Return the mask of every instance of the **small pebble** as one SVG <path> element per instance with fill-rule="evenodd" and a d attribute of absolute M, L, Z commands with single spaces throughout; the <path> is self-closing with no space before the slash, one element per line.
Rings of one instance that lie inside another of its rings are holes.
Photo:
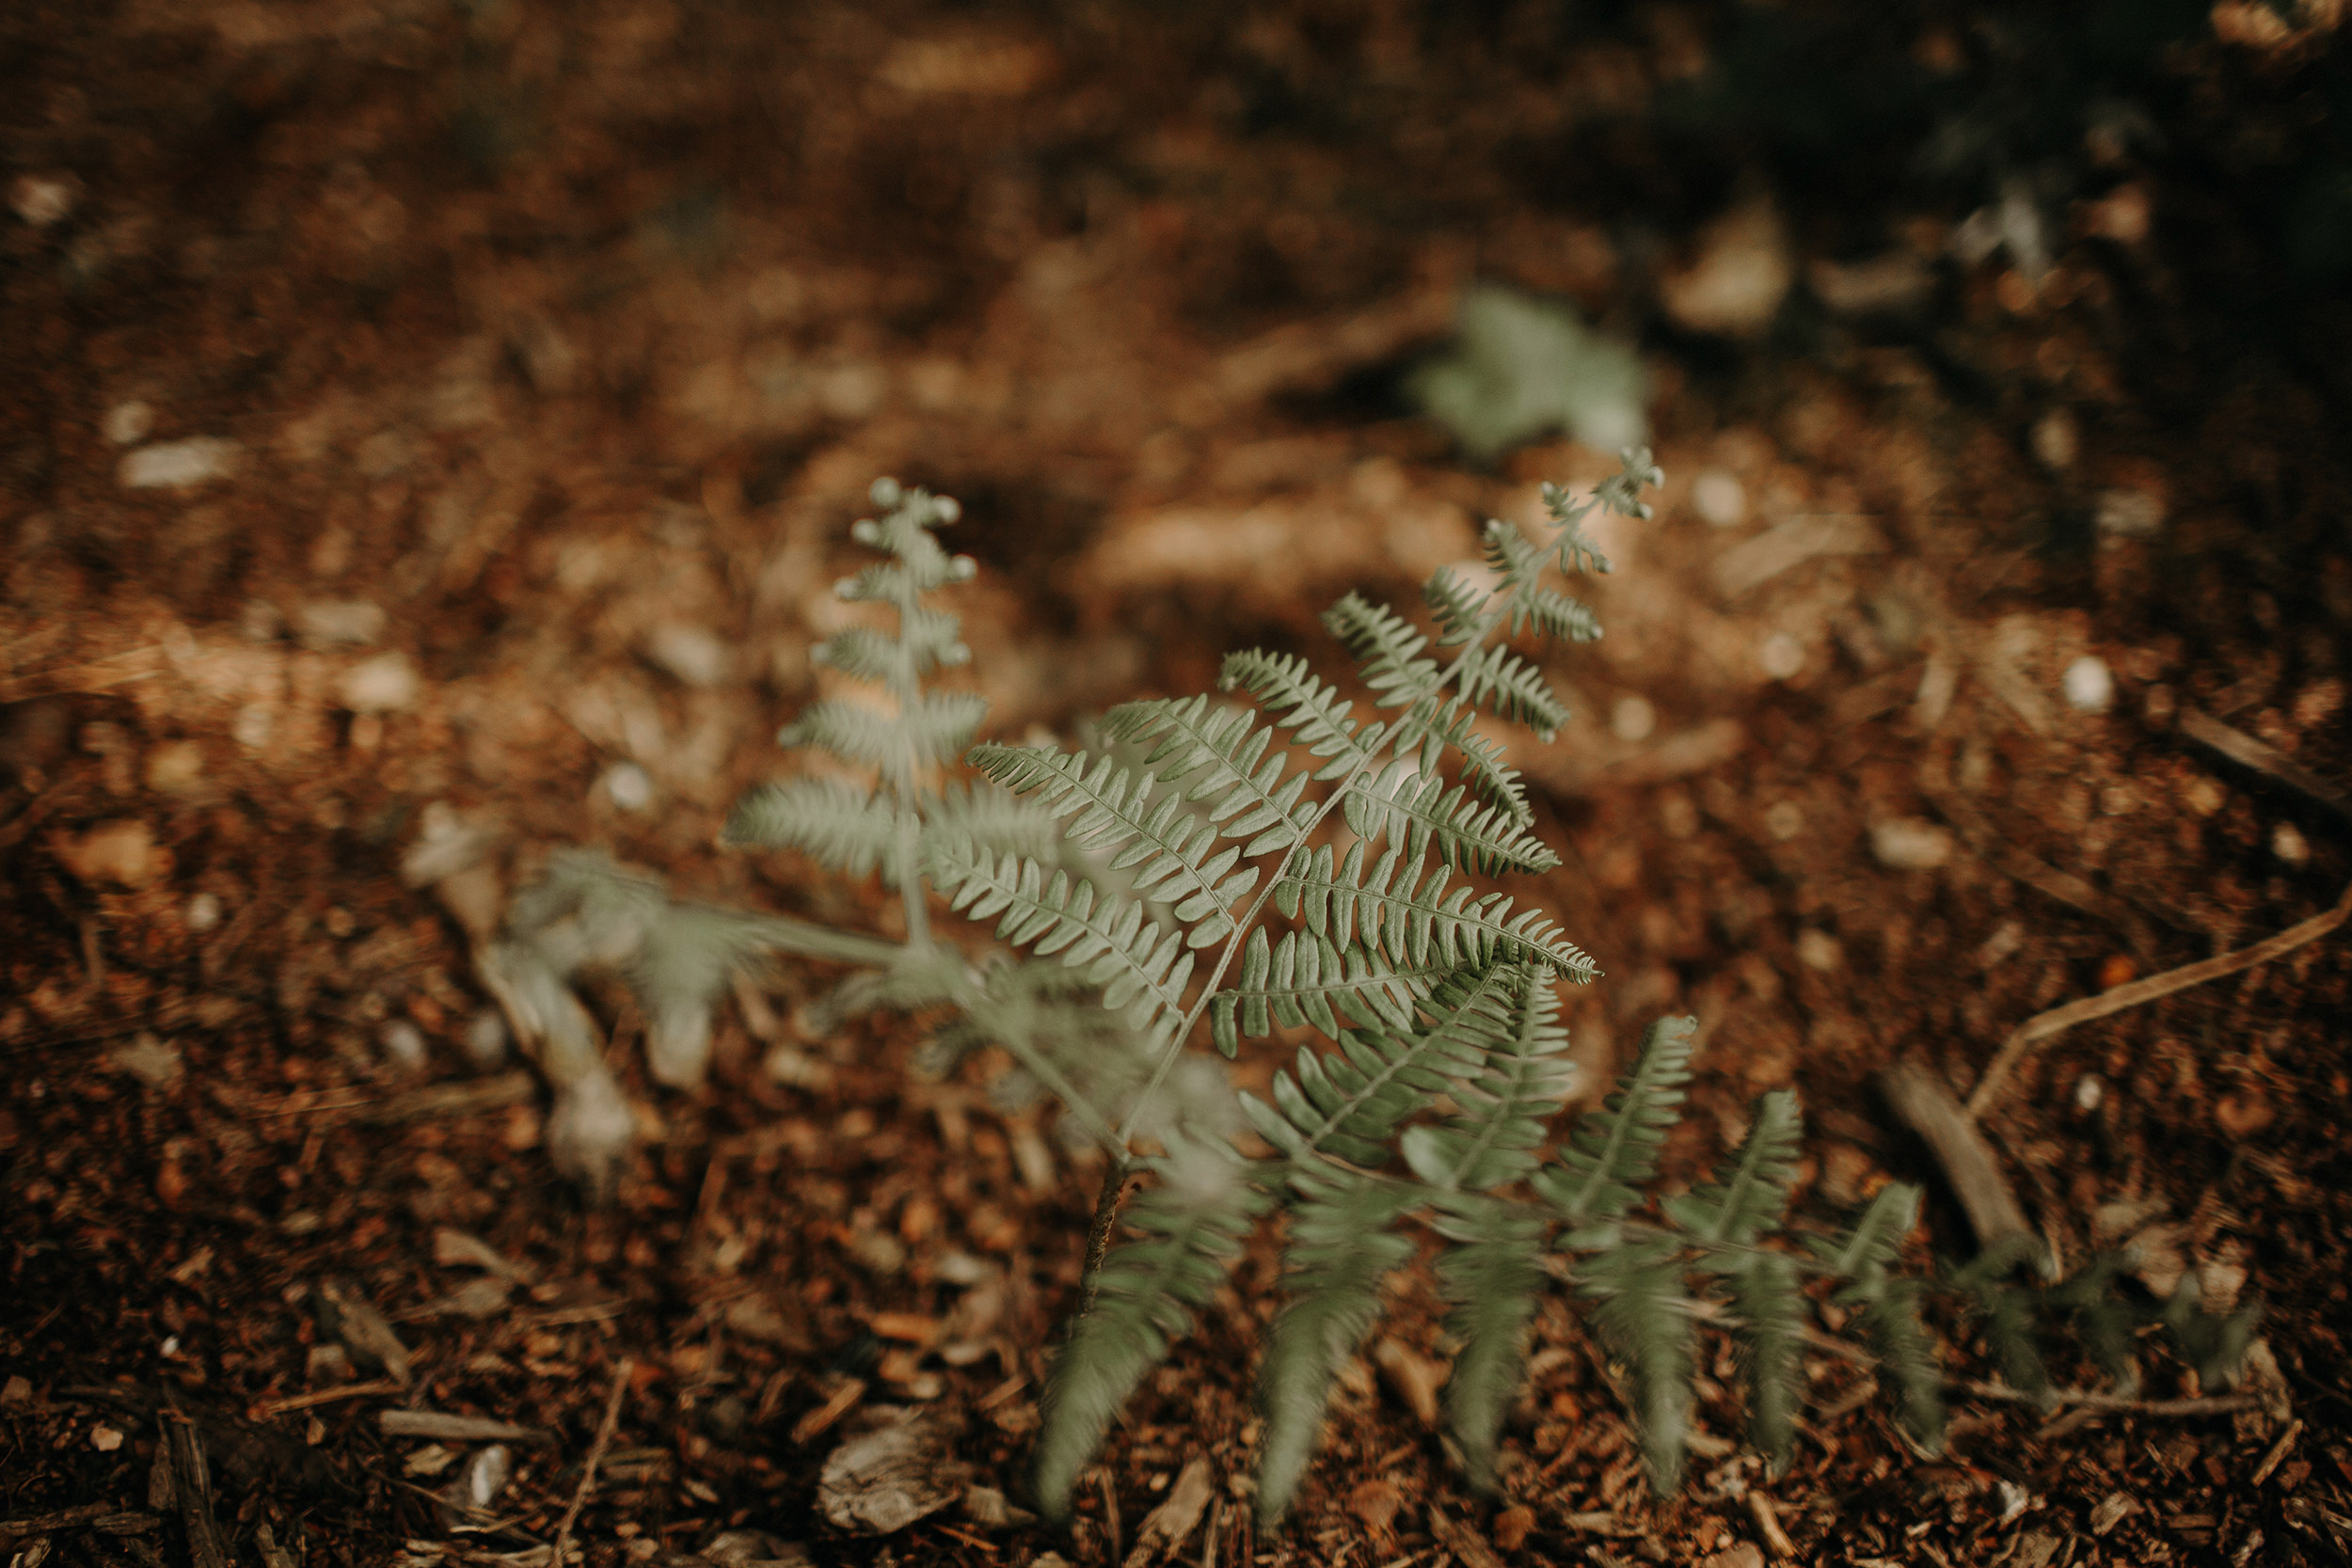
<path fill-rule="evenodd" d="M 2055 472 L 2064 472 L 2074 466 L 2079 451 L 2079 427 L 2070 409 L 2058 408 L 2048 412 L 2033 428 L 2031 441 L 2034 455 L 2046 467 Z"/>
<path fill-rule="evenodd" d="M 1928 870 L 1943 865 L 1950 857 L 1953 842 L 1947 830 L 1918 818 L 1898 818 L 1875 824 L 1870 832 L 1873 853 L 1882 863 L 1898 870 Z"/>
<path fill-rule="evenodd" d="M 217 895 L 209 892 L 200 892 L 189 899 L 183 916 L 187 927 L 192 932 L 202 933 L 211 931 L 220 926 L 223 916 L 222 903 Z"/>
<path fill-rule="evenodd" d="M 2274 827 L 2271 838 L 2272 851 L 2279 860 L 2291 866 L 2300 866 L 2306 863 L 2311 856 L 2308 842 L 2293 823 L 2282 820 Z"/>
<path fill-rule="evenodd" d="M 125 488 L 190 487 L 230 475 L 235 468 L 242 451 L 236 442 L 212 437 L 195 437 L 140 448 L 126 454 L 118 467 L 118 479 Z"/>
<path fill-rule="evenodd" d="M 1805 656 L 1803 644 L 1794 637 L 1785 632 L 1775 632 L 1765 639 L 1758 650 L 1758 665 L 1768 679 L 1788 680 L 1804 669 Z"/>
<path fill-rule="evenodd" d="M 1725 469 L 1704 470 L 1692 481 L 1692 502 L 1699 515 L 1711 526 L 1718 528 L 1734 528 L 1745 520 L 1746 501 L 1743 486 L 1738 478 Z"/>
<path fill-rule="evenodd" d="M 1639 695 L 1629 695 L 1619 699 L 1613 706 L 1611 719 L 1612 732 L 1618 740 L 1629 743 L 1637 743 L 1646 739 L 1654 733 L 1657 725 L 1657 713 L 1652 704 Z"/>
<path fill-rule="evenodd" d="M 2106 1090 L 2105 1083 L 2097 1074 L 2086 1073 L 2077 1080 L 2074 1099 L 2076 1109 L 2084 1113 L 2095 1112 L 2104 1101 Z"/>
<path fill-rule="evenodd" d="M 647 638 L 645 652 L 650 662 L 686 685 L 707 689 L 723 684 L 728 676 L 732 661 L 725 644 L 708 629 L 694 625 L 672 624 L 656 628 Z"/>
<path fill-rule="evenodd" d="M 151 433 L 154 422 L 154 411 L 151 405 L 140 400 L 129 400 L 114 406 L 103 418 L 103 432 L 110 442 L 119 446 L 135 446 Z"/>
<path fill-rule="evenodd" d="M 35 229 L 48 229 L 70 215 L 75 204 L 74 187 L 69 180 L 28 174 L 20 177 L 9 189 L 9 207 L 23 222 Z"/>
<path fill-rule="evenodd" d="M 408 1073 L 422 1072 L 428 1062 L 428 1048 L 426 1038 L 415 1023 L 404 1019 L 395 1019 L 385 1023 L 379 1032 L 379 1042 L 391 1064 L 401 1071 Z"/>
<path fill-rule="evenodd" d="M 2087 655 L 2069 664 L 2061 678 L 2062 691 L 2069 705 L 2078 711 L 2090 714 L 2101 714 L 2108 711 L 2114 697 L 2114 681 L 2107 665 L 2097 656 Z"/>
<path fill-rule="evenodd" d="M 191 792 L 201 784 L 204 773 L 204 754 L 199 745 L 190 739 L 166 742 L 152 749 L 145 760 L 143 775 L 147 787 L 160 794 L 182 795 Z"/>
<path fill-rule="evenodd" d="M 461 1037 L 461 1042 L 469 1061 L 478 1069 L 486 1071 L 504 1066 L 509 1047 L 508 1030 L 501 1013 L 494 1008 L 486 1008 L 473 1015 Z"/>
<path fill-rule="evenodd" d="M 1805 819 L 1802 808 L 1793 800 L 1781 800 L 1769 807 L 1764 816 L 1764 825 L 1769 834 L 1776 840 L 1785 842 L 1797 836 L 1804 830 Z"/>
<path fill-rule="evenodd" d="M 2151 537 L 2161 531 L 2165 517 L 2165 503 L 2158 498 L 2143 490 L 2125 488 L 2105 490 L 2096 500 L 2093 524 L 2100 534 L 2109 540 Z"/>
<path fill-rule="evenodd" d="M 1842 946 L 1836 937 L 1816 928 L 1804 928 L 1798 933 L 1796 950 L 1800 961 L 1809 968 L 1825 973 L 1836 971 L 1842 964 Z"/>
<path fill-rule="evenodd" d="M 338 688 L 343 705 L 356 714 L 386 713 L 407 707 L 416 701 L 421 690 L 421 678 L 405 654 L 390 651 L 361 661 L 345 672 Z"/>
<path fill-rule="evenodd" d="M 645 769 L 634 762 L 623 761 L 610 767 L 600 780 L 601 787 L 615 805 L 627 811 L 640 812 L 648 808 L 654 800 L 654 784 Z"/>
<path fill-rule="evenodd" d="M 183 1070 L 183 1053 L 177 1046 L 168 1045 L 152 1033 L 141 1032 L 129 1042 L 112 1049 L 107 1055 L 109 1065 L 154 1088 L 167 1088 L 179 1082 Z"/>
<path fill-rule="evenodd" d="M 143 820 L 119 819 L 99 824 L 78 835 L 60 835 L 53 842 L 59 861 L 79 880 L 87 884 L 104 883 L 135 888 L 148 884 L 169 866 L 169 856 L 154 841 L 151 829 Z"/>
<path fill-rule="evenodd" d="M 381 607 L 369 601 L 318 601 L 297 607 L 291 619 L 294 633 L 308 646 L 320 649 L 337 646 L 365 646 L 380 640 L 389 617 Z"/>

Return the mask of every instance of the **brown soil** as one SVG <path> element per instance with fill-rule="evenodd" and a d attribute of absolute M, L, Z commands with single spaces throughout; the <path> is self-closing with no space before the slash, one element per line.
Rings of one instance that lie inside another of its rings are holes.
<path fill-rule="evenodd" d="M 0 27 L 10 212 L 0 215 L 0 1559 L 146 1566 L 200 1544 L 151 1483 L 178 1430 L 200 1434 L 230 1557 L 327 1564 L 547 1559 L 622 1370 L 618 1415 L 568 1545 L 603 1568 L 756 1528 L 821 1562 L 1117 1562 L 1187 1459 L 1208 1456 L 1218 1499 L 1185 1561 L 1757 1561 L 1764 1496 L 1802 1561 L 2343 1561 L 2352 1546 L 2352 1407 L 2344 1397 L 2348 949 L 2344 936 L 2047 1041 L 1985 1119 L 2027 1212 L 2064 1259 L 2136 1238 L 2144 1283 L 2256 1301 L 2283 1386 L 2239 1409 L 2058 1417 L 1963 1393 L 1949 1453 L 1915 1458 L 1851 1366 L 1824 1357 L 1795 1470 L 1776 1481 L 1717 1438 L 1673 1502 L 1647 1499 L 1608 1372 L 1563 1299 L 1546 1307 L 1500 1500 L 1467 1492 L 1408 1394 L 1441 1345 L 1428 1271 L 1416 1270 L 1356 1370 L 1294 1521 L 1275 1542 L 1248 1540 L 1251 1357 L 1280 1296 L 1271 1234 L 1118 1428 L 1071 1535 L 955 1508 L 882 1538 L 839 1532 L 817 1510 L 818 1469 L 866 1406 L 926 1403 L 973 1481 L 1014 1493 L 1055 1324 L 1071 1305 L 1096 1170 L 968 1077 L 922 1081 L 905 1023 L 798 1039 L 793 1014 L 829 977 L 797 971 L 722 1029 L 720 1087 L 697 1099 L 645 1085 L 620 992 L 596 995 L 645 1133 L 615 1204 L 585 1210 L 547 1169 L 535 1081 L 471 1059 L 473 935 L 551 848 L 597 843 L 695 895 L 891 930 L 877 891 L 711 847 L 727 803 L 782 765 L 772 733 L 818 689 L 809 663 L 869 480 L 887 473 L 960 496 L 981 578 L 960 598 L 997 734 L 1058 733 L 1121 698 L 1201 689 L 1224 649 L 1255 641 L 1336 657 L 1313 613 L 1349 586 L 1398 597 L 1549 479 L 1590 484 L 1611 465 L 1563 442 L 1472 467 L 1394 389 L 1473 276 L 1564 296 L 1645 344 L 1665 491 L 1654 523 L 1614 531 L 1605 641 L 1551 660 L 1580 717 L 1556 749 L 1518 748 L 1566 868 L 1527 886 L 1611 972 L 1573 1015 L 1593 1083 L 1665 1010 L 1702 1018 L 1701 1077 L 1668 1174 L 1686 1180 L 1740 1132 L 1753 1094 L 1793 1085 L 1808 1107 L 1807 1221 L 1934 1168 L 1870 1086 L 1881 1067 L 1915 1054 L 1963 1092 L 2017 1022 L 2058 1003 L 2245 944 L 2331 906 L 2352 871 L 2341 809 L 2183 734 L 2201 711 L 2326 782 L 2351 779 L 2344 301 L 2285 267 L 2273 190 L 2330 128 L 2344 50 L 2225 5 L 2137 88 L 2163 136 L 2108 147 L 2068 119 L 2052 270 L 1946 258 L 1983 189 L 1912 186 L 1891 145 L 1804 157 L 1690 116 L 1688 87 L 1747 36 L 1749 8 L 1481 7 L 425 6 L 396 0 L 134 0 L 13 7 Z M 1760 189 L 1777 199 L 1799 291 L 1750 337 L 1698 330 L 1675 291 Z M 382 1429 L 387 1407 L 461 1412 L 532 1427 L 486 1532 L 457 1531 L 433 1498 L 469 1461 Z M 1893 61 L 1976 61 L 2010 16 L 1991 6 L 1947 21 L 1819 23 L 1824 101 Z M 450 812 L 496 832 L 495 880 L 438 898 L 402 880 L 405 851 Z M 1932 286 L 1892 313 L 1837 309 L 1839 261 L 1925 256 Z M 214 479 L 133 487 L 142 452 L 197 437 L 234 442 Z M 1700 1425 L 1737 1435 L 1728 1351 L 1709 1354 Z M 1941 1196 L 1915 1244 L 1921 1264 L 1974 1244 Z M 2069 705 L 2064 672 L 2095 654 L 2114 678 L 2104 714 Z M 2211 1395 L 2150 1339 L 2145 1399 Z M 405 1377 L 365 1363 L 370 1302 L 409 1348 Z M 500 1287 L 444 1233 L 478 1235 L 517 1268 Z M 1966 1323 L 1944 1316 L 1955 1375 L 1988 1379 Z M 650 776 L 651 810 L 615 803 L 612 767 Z"/>

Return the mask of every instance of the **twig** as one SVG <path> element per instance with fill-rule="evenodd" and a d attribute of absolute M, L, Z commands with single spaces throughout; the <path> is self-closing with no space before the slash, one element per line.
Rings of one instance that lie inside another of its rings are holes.
<path fill-rule="evenodd" d="M 2261 741 L 2220 721 L 2191 706 L 2181 709 L 2177 722 L 2182 733 L 2232 761 L 2283 783 L 2347 820 L 2352 820 L 2352 800 L 2307 768 Z"/>
<path fill-rule="evenodd" d="M 157 1412 L 157 1420 L 169 1455 L 169 1469 L 194 1568 L 230 1568 L 231 1560 L 214 1512 L 213 1488 L 204 1449 L 193 1418 L 181 1408 L 176 1390 L 167 1384 L 162 1390 L 163 1408 Z"/>
<path fill-rule="evenodd" d="M 1890 1066 L 1877 1076 L 1881 1090 L 1899 1117 L 1928 1147 L 1966 1213 L 1981 1252 L 1990 1252 L 2022 1235 L 2040 1251 L 2032 1230 L 1986 1142 L 1940 1078 L 1918 1064 L 1905 1060 Z"/>
<path fill-rule="evenodd" d="M 582 1475 L 562 1520 L 553 1542 L 549 1568 L 563 1568 L 574 1527 L 593 1489 L 597 1470 L 614 1436 L 623 1397 L 634 1370 L 634 1359 L 624 1356 L 617 1366 L 599 1429 L 585 1461 Z"/>
<path fill-rule="evenodd" d="M 257 1421 L 265 1421 L 278 1416 L 350 1399 L 370 1398 L 404 1392 L 403 1386 L 392 1380 L 385 1379 L 370 1382 L 347 1384 L 259 1402 L 247 1409 L 247 1418 Z"/>
<path fill-rule="evenodd" d="M 1972 1091 L 1965 1109 L 1971 1118 L 1980 1118 L 1995 1101 L 2012 1070 L 2034 1045 L 2078 1024 L 2113 1014 L 2205 982 L 2233 974 L 2281 956 L 2330 933 L 2352 915 L 2352 883 L 2348 883 L 2336 904 L 2329 910 L 2249 947 L 2138 980 L 2037 1015 L 2018 1027 L 2004 1043 Z"/>
<path fill-rule="evenodd" d="M 2074 1405 L 2103 1412 L 2121 1412 L 2155 1417 L 2192 1417 L 2229 1413 L 2256 1407 L 2260 1401 L 2249 1393 L 2168 1400 L 2149 1400 L 2083 1389 L 2055 1389 L 2036 1394 L 1994 1382 L 1948 1379 L 1946 1386 L 1977 1398 L 2010 1402 Z"/>

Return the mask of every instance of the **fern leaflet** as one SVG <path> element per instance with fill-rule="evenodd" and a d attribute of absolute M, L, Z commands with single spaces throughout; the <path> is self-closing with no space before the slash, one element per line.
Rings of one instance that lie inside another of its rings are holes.
<path fill-rule="evenodd" d="M 1238 1160 L 1220 1149 L 1202 1145 L 1150 1164 L 1162 1180 L 1129 1208 L 1124 1222 L 1144 1236 L 1110 1249 L 1093 1283 L 1093 1302 L 1073 1323 L 1041 1402 L 1041 1429 L 1032 1461 L 1032 1484 L 1043 1513 L 1057 1521 L 1068 1518 L 1074 1484 L 1100 1446 L 1104 1431 L 1148 1370 L 1167 1357 L 1169 1339 L 1191 1331 L 1191 1310 L 1205 1306 L 1266 1202 L 1242 1177 Z"/>
<path fill-rule="evenodd" d="M 1586 1245 L 1581 1232 L 1597 1225 L 1602 1242 L 1612 1239 L 1607 1228 L 1641 1201 L 1637 1185 L 1655 1175 L 1659 1148 L 1678 1117 L 1683 1085 L 1690 1081 L 1689 1062 L 1696 1018 L 1661 1019 L 1651 1026 L 1635 1064 L 1600 1108 L 1582 1117 L 1556 1164 L 1536 1174 L 1535 1185 L 1573 1229 L 1564 1245 Z"/>
<path fill-rule="evenodd" d="M 1412 1243 L 1389 1228 L 1415 1200 L 1411 1192 L 1311 1164 L 1294 1167 L 1286 1283 L 1291 1298 L 1270 1329 L 1262 1381 L 1262 1402 L 1266 1418 L 1259 1476 L 1258 1506 L 1267 1526 L 1278 1524 L 1287 1512 L 1318 1438 L 1332 1381 L 1346 1359 L 1355 1353 L 1378 1313 L 1379 1281 L 1412 1256 Z"/>

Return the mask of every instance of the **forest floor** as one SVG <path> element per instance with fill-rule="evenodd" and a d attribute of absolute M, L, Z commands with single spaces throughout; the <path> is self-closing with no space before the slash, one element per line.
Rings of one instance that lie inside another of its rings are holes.
<path fill-rule="evenodd" d="M 1969 1323 L 1939 1307 L 1957 1418 L 1942 1456 L 1915 1456 L 1861 1366 L 1820 1356 L 1794 1467 L 1773 1480 L 1741 1446 L 1728 1346 L 1708 1341 L 1688 1482 L 1651 1499 L 1609 1370 L 1564 1295 L 1544 1308 L 1497 1498 L 1466 1488 L 1427 1418 L 1442 1307 L 1424 1261 L 1342 1381 L 1323 1454 L 1278 1537 L 1249 1532 L 1252 1356 L 1281 1296 L 1271 1231 L 1118 1425 L 1068 1532 L 1021 1513 L 1021 1463 L 1100 1176 L 1039 1111 L 992 1101 L 985 1061 L 930 1081 L 906 1021 L 802 1033 L 831 975 L 787 966 L 725 1015 L 712 1090 L 651 1086 L 620 989 L 592 994 L 643 1134 L 612 1204 L 584 1206 L 548 1165 L 543 1085 L 509 1059 L 471 955 L 551 850 L 600 845 L 689 895 L 894 932 L 879 889 L 713 847 L 733 799 L 791 765 L 773 736 L 823 685 L 809 660 L 876 475 L 956 495 L 978 580 L 956 593 L 993 736 L 1059 738 L 1119 700 L 1207 689 L 1224 651 L 1257 644 L 1337 657 L 1315 614 L 1349 588 L 1403 603 L 1492 515 L 1532 524 L 1541 482 L 1591 485 L 1615 459 L 1555 438 L 1475 465 L 1397 391 L 1475 278 L 1570 301 L 1644 350 L 1663 491 L 1654 521 L 1612 527 L 1602 641 L 1546 657 L 1577 718 L 1553 748 L 1515 747 L 1564 868 L 1522 884 L 1609 973 L 1568 1014 L 1589 1093 L 1662 1013 L 1696 1013 L 1704 1047 L 1667 1177 L 1687 1182 L 1740 1134 L 1755 1094 L 1794 1086 L 1809 1121 L 1799 1212 L 1827 1225 L 1891 1179 L 1931 1187 L 1915 1260 L 1968 1257 L 1975 1240 L 1876 1075 L 1915 1059 L 1963 1097 L 2026 1018 L 2255 942 L 2335 910 L 2351 876 L 2351 317 L 2333 283 L 2284 278 L 2267 199 L 2342 90 L 2341 48 L 2228 4 L 2130 87 L 2140 116 L 2065 124 L 2026 218 L 1993 187 L 1907 185 L 1899 152 L 1856 133 L 1830 165 L 1700 107 L 1768 8 L 1030 7 L 126 0 L 8 8 L 0 261 L 0 1560 L 20 1564 L 740 1563 L 1535 1562 L 2264 1563 L 2352 1557 L 2352 1403 L 2344 1392 L 2352 941 L 2344 933 L 2039 1041 L 1980 1118 L 2030 1223 L 2069 1266 L 2130 1243 L 2134 1290 L 2262 1309 L 2249 1386 L 2211 1390 L 2150 1338 L 2138 1396 L 2043 1409 L 1998 1397 Z M 1792 92 L 1997 71 L 1997 27 L 1884 21 L 1824 26 Z M 948 1505 L 881 1534 L 827 1516 L 826 1459 L 902 1406 L 937 1447 L 907 1491 Z M 420 871 L 419 847 L 463 842 L 463 876 Z"/>

